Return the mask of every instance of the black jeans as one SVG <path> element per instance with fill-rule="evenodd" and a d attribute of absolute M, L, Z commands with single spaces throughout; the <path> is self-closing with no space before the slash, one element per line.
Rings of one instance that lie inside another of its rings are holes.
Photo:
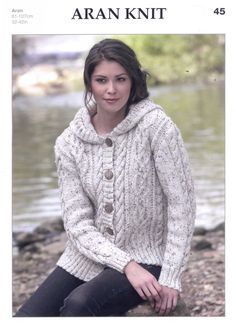
<path fill-rule="evenodd" d="M 87 282 L 85 282 L 73 276 L 60 267 L 57 267 L 48 277 L 30 298 L 16 313 L 14 317 L 44 317 L 67 316 L 120 316 L 124 315 L 126 311 L 144 302 L 129 282 L 125 275 L 111 268 L 106 267 L 99 275 Z M 161 269 L 160 266 L 141 264 L 140 265 L 154 275 L 158 281 Z"/>

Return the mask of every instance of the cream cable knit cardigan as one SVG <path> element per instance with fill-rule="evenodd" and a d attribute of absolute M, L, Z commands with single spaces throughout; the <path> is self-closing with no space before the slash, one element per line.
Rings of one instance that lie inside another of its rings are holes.
<path fill-rule="evenodd" d="M 64 224 L 68 237 L 66 248 L 57 264 L 73 275 L 87 282 L 98 274 L 107 266 L 122 272 L 127 263 L 133 259 L 140 263 L 153 264 L 162 266 L 159 282 L 164 285 L 174 288 L 181 291 L 181 275 L 185 266 L 190 248 L 190 244 L 194 227 L 195 209 L 194 189 L 187 156 L 180 133 L 176 126 L 160 107 L 147 98 L 137 104 L 130 107 L 129 113 L 122 122 L 118 124 L 108 136 L 104 137 L 97 134 L 91 122 L 90 114 L 86 108 L 81 108 L 70 125 L 57 139 L 55 146 L 56 163 L 59 181 Z"/>

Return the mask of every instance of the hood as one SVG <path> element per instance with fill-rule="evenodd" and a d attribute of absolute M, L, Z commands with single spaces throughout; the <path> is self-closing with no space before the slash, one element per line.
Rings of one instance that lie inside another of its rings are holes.
<path fill-rule="evenodd" d="M 130 106 L 130 109 L 128 115 L 114 128 L 110 134 L 110 136 L 114 136 L 126 133 L 137 125 L 143 117 L 153 110 L 162 110 L 162 108 L 150 100 L 148 99 L 144 99 L 138 103 Z M 95 130 L 91 122 L 91 115 L 86 107 L 82 107 L 78 112 L 73 120 L 70 124 L 71 131 L 78 137 L 84 141 L 95 144 L 100 144 L 104 142 L 104 137 L 98 135 Z"/>

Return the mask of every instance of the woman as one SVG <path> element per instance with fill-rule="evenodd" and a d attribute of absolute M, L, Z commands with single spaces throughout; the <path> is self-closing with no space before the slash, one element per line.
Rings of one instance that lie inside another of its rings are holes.
<path fill-rule="evenodd" d="M 85 107 L 80 109 L 68 128 L 57 138 L 55 152 L 65 229 L 68 236 L 66 248 L 59 260 L 55 269 L 27 302 L 21 307 L 15 316 L 113 316 L 120 315 L 147 300 L 160 315 L 167 314 L 175 308 L 181 287 L 181 276 L 186 264 L 194 225 L 195 211 L 194 189 L 187 156 L 179 130 L 162 109 L 148 98 L 146 75 L 142 70 L 133 50 L 119 40 L 106 39 L 93 46 L 88 55 L 84 66 L 85 100 Z"/>

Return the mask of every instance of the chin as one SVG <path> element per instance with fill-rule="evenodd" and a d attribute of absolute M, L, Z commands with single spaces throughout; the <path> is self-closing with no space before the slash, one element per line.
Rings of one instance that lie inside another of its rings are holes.
<path fill-rule="evenodd" d="M 116 105 L 112 104 L 108 105 L 106 103 L 106 105 L 99 107 L 103 110 L 110 113 L 116 113 L 124 110 L 126 106 L 126 104 Z"/>

